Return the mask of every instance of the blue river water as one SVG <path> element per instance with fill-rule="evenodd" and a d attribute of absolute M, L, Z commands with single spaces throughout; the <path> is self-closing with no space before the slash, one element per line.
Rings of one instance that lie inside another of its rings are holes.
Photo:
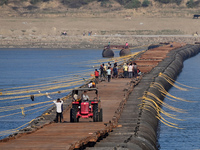
<path fill-rule="evenodd" d="M 172 123 L 176 123 L 177 124 L 179 128 L 183 128 L 184 129 L 179 129 L 173 128 L 163 124 L 162 122 L 160 125 L 160 136 L 159 138 L 160 150 L 200 150 L 200 96 L 200 70 L 199 66 L 200 62 L 200 54 L 198 54 L 198 55 L 189 59 L 187 59 L 184 63 L 184 67 L 182 71 L 178 77 L 176 81 L 182 84 L 193 87 L 197 87 L 198 89 L 186 88 L 189 90 L 187 91 L 183 91 L 173 87 L 169 90 L 169 93 L 177 97 L 187 100 L 192 101 L 190 102 L 180 102 L 182 101 L 175 102 L 165 98 L 164 101 L 165 102 L 170 105 L 184 110 L 187 112 L 185 113 L 178 113 L 170 110 L 164 107 L 162 109 L 169 113 L 176 115 L 176 118 L 185 120 L 184 121 L 176 120 L 167 117 L 163 115 L 162 116 L 168 121 Z"/>
<path fill-rule="evenodd" d="M 58 98 L 66 96 L 72 89 L 72 88 L 77 87 L 85 83 L 91 77 L 90 75 L 94 73 L 94 69 L 98 69 L 101 63 L 113 62 L 116 61 L 120 63 L 125 60 L 120 59 L 119 54 L 119 50 L 114 50 L 115 55 L 114 59 L 102 58 L 102 49 L 0 49 L 0 139 L 4 138 L 16 130 L 24 128 L 28 122 L 37 117 L 41 115 L 45 110 L 53 105 L 52 101 Z M 135 52 L 143 50 L 144 48 L 131 50 Z M 34 101 L 30 100 L 30 95 L 34 95 Z"/>

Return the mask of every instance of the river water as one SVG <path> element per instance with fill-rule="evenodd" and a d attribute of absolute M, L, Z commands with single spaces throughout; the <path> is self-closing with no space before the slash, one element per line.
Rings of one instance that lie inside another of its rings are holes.
<path fill-rule="evenodd" d="M 94 69 L 98 69 L 101 63 L 104 63 L 117 61 L 119 63 L 124 61 L 119 57 L 119 50 L 114 50 L 115 55 L 114 59 L 102 58 L 102 50 L 98 49 L 0 49 L 0 139 L 4 138 L 16 130 L 24 128 L 27 123 L 33 119 L 41 115 L 45 110 L 53 105 L 52 101 L 58 98 L 66 96 L 72 89 L 72 88 L 77 87 L 85 83 L 87 79 L 91 78 L 91 74 L 94 74 Z M 131 50 L 134 52 L 144 50 L 144 48 Z M 30 100 L 30 95 L 34 95 L 34 101 Z"/>
<path fill-rule="evenodd" d="M 200 111 L 199 113 L 200 107 L 200 89 L 198 89 L 186 88 L 190 90 L 188 91 L 182 91 L 174 87 L 172 87 L 169 91 L 169 93 L 177 97 L 186 99 L 193 102 L 180 102 L 182 101 L 175 102 L 170 100 L 166 98 L 164 100 L 166 103 L 177 108 L 185 109 L 184 110 L 188 112 L 186 113 L 178 113 L 170 110 L 164 107 L 163 109 L 171 114 L 175 114 L 178 119 L 182 119 L 185 121 L 175 120 L 167 117 L 163 115 L 162 115 L 167 121 L 178 124 L 178 128 L 183 128 L 185 129 L 178 129 L 169 127 L 161 123 L 160 126 L 160 139 L 159 137 L 160 150 L 200 150 Z M 200 54 L 196 56 L 186 60 L 184 63 L 184 67 L 182 71 L 178 77 L 176 81 L 188 86 L 200 88 L 200 77 L 199 79 L 200 73 L 199 65 L 200 63 Z"/>

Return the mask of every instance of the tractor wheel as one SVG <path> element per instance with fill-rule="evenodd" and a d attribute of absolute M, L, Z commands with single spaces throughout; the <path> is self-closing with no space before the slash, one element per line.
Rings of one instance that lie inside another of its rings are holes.
<path fill-rule="evenodd" d="M 70 111 L 70 122 L 78 122 L 78 119 L 76 117 L 78 109 L 78 106 L 76 105 L 72 105 L 72 109 Z"/>
<path fill-rule="evenodd" d="M 100 112 L 98 112 L 99 118 L 99 122 L 102 122 L 103 120 L 103 111 L 101 107 Z"/>
<path fill-rule="evenodd" d="M 93 122 L 98 122 L 98 118 L 99 120 L 98 115 L 98 104 L 94 104 L 93 107 Z"/>

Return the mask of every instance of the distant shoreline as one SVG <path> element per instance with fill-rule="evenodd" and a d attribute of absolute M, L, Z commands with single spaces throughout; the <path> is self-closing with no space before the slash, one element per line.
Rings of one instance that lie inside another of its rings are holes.
<path fill-rule="evenodd" d="M 123 15 L 113 17 L 111 12 L 110 16 L 106 13 L 101 16 L 97 17 L 91 16 L 83 17 L 79 16 L 75 16 L 71 17 L 67 16 L 63 17 L 46 17 L 45 19 L 40 17 L 37 18 L 33 16 L 29 18 L 25 17 L 12 17 L 0 18 L 1 25 L 0 32 L 0 48 L 69 48 L 71 49 L 76 48 L 81 49 L 86 48 L 88 49 L 93 48 L 98 48 L 103 49 L 106 44 L 111 41 L 111 45 L 122 45 L 128 42 L 130 46 L 141 46 L 146 45 L 157 44 L 161 42 L 166 42 L 173 41 L 183 43 L 193 44 L 199 40 L 199 36 L 192 36 L 196 33 L 200 33 L 199 28 L 198 19 L 192 19 L 192 17 L 181 16 L 179 17 L 166 17 L 156 16 L 152 17 L 148 16 L 137 16 L 131 15 L 131 19 L 126 19 Z M 68 35 L 60 35 L 65 32 Z"/>
<path fill-rule="evenodd" d="M 185 35 L 105 35 L 97 36 L 93 35 L 95 36 L 46 36 L 40 37 L 42 36 L 36 36 L 33 38 L 29 36 L 20 36 L 20 38 L 14 38 L 8 37 L 4 38 L 0 37 L 0 48 L 49 48 L 70 49 L 103 49 L 105 45 L 106 45 L 110 42 L 112 46 L 113 45 L 122 45 L 128 42 L 131 47 L 142 46 L 147 46 L 153 44 L 157 44 L 167 42 L 165 43 L 170 42 L 172 41 L 181 43 L 194 44 L 195 42 L 199 42 L 199 36 Z"/>

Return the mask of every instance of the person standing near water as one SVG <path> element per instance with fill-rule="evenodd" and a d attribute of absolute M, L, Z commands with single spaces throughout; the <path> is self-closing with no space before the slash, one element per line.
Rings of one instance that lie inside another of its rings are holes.
<path fill-rule="evenodd" d="M 63 107 L 62 109 L 63 102 L 62 99 L 61 101 L 59 97 L 57 100 L 58 101 L 52 101 L 55 103 L 56 107 L 56 123 L 58 123 L 58 117 L 60 120 L 60 124 L 62 119 L 63 115 L 62 117 L 62 113 L 63 109 L 62 111 Z"/>
<path fill-rule="evenodd" d="M 96 68 L 94 73 L 95 75 L 95 81 L 97 85 L 99 81 L 99 72 L 97 70 Z"/>

